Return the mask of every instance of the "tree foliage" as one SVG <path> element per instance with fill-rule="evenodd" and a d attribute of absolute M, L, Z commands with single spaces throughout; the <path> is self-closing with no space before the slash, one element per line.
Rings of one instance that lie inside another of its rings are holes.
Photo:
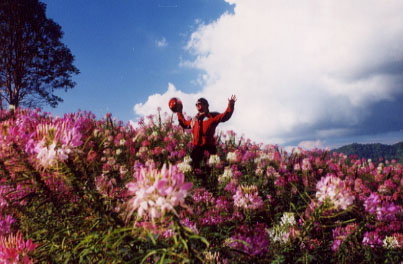
<path fill-rule="evenodd" d="M 16 107 L 21 106 L 32 107 L 41 106 L 45 104 L 55 107 L 62 99 L 54 94 L 55 89 L 66 89 L 73 88 L 75 85 L 71 78 L 73 74 L 78 74 L 79 70 L 73 65 L 74 58 L 70 50 L 61 41 L 63 34 L 60 26 L 51 19 L 46 17 L 46 5 L 38 0 L 0 0 L 0 99 Z"/>
<path fill-rule="evenodd" d="M 343 153 L 347 155 L 355 155 L 361 158 L 371 159 L 378 162 L 380 157 L 384 160 L 390 160 L 394 159 L 398 162 L 403 162 L 403 142 L 400 142 L 393 145 L 387 145 L 378 143 L 374 144 L 358 144 L 356 143 L 340 147 L 334 150 L 339 153 Z"/>

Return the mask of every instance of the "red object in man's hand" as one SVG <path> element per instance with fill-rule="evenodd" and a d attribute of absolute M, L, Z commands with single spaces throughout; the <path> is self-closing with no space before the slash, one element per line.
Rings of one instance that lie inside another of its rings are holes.
<path fill-rule="evenodd" d="M 182 106 L 183 108 L 181 100 L 178 98 L 174 97 L 169 100 L 169 107 L 174 113 L 182 111 Z"/>

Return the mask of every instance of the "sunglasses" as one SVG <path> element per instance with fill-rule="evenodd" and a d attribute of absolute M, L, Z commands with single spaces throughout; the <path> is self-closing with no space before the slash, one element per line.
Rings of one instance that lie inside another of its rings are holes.
<path fill-rule="evenodd" d="M 199 102 L 195 104 L 196 106 L 203 105 L 205 104 Z"/>

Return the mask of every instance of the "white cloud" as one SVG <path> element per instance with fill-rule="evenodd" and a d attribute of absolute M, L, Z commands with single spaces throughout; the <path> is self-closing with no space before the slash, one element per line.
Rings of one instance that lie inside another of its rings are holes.
<path fill-rule="evenodd" d="M 146 116 L 152 114 L 157 114 L 157 108 L 160 107 L 162 113 L 166 112 L 168 113 L 172 113 L 168 106 L 169 99 L 173 97 L 180 98 L 183 104 L 184 109 L 183 110 L 184 114 L 192 116 L 192 115 L 196 114 L 195 102 L 201 97 L 201 93 L 190 94 L 184 93 L 176 88 L 173 84 L 169 83 L 167 91 L 163 94 L 156 94 L 149 96 L 145 103 L 140 103 L 135 105 L 133 109 L 136 114 L 140 116 Z"/>
<path fill-rule="evenodd" d="M 321 149 L 325 148 L 325 145 L 323 141 L 319 140 L 314 140 L 316 141 L 303 141 L 298 144 L 298 147 L 309 150 L 314 149 Z"/>
<path fill-rule="evenodd" d="M 374 0 L 304 1 L 248 0 L 225 0 L 235 6 L 233 14 L 225 13 L 216 21 L 207 25 L 201 25 L 192 35 L 186 48 L 195 56 L 194 60 L 183 64 L 202 70 L 203 89 L 199 93 L 204 95 L 210 102 L 210 109 L 223 111 L 231 94 L 236 94 L 238 98 L 234 115 L 231 120 L 221 127 L 232 129 L 256 141 L 268 143 L 281 144 L 285 142 L 311 140 L 330 135 L 348 134 L 350 130 L 368 115 L 368 106 L 381 100 L 392 100 L 397 94 L 402 93 L 401 82 L 403 78 L 402 74 L 385 70 L 389 64 L 403 63 L 403 1 L 399 0 L 380 1 Z M 152 95 L 145 104 L 135 105 L 136 114 L 145 113 L 145 109 L 155 106 L 160 98 L 166 104 L 168 97 L 176 93 L 185 102 L 190 99 L 193 105 L 196 98 L 194 94 L 188 95 L 175 90 L 172 84 L 164 95 Z"/>
<path fill-rule="evenodd" d="M 162 39 L 156 41 L 156 43 L 157 47 L 162 48 L 162 47 L 166 47 L 168 44 L 168 43 L 165 37 L 160 38 Z"/>

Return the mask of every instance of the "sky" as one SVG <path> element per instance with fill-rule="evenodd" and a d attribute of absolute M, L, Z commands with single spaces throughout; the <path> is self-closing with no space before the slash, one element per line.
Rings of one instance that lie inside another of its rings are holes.
<path fill-rule="evenodd" d="M 43 0 L 47 5 L 47 15 L 61 26 L 64 33 L 63 41 L 75 57 L 74 65 L 82 72 L 73 78 L 77 85 L 67 92 L 57 92 L 65 100 L 55 110 L 46 106 L 43 110 L 56 115 L 84 110 L 91 111 L 100 119 L 108 112 L 119 120 L 135 123 L 143 116 L 157 113 L 157 107 L 170 114 L 168 102 L 171 97 L 182 99 L 185 114 L 189 116 L 196 114 L 195 103 L 198 97 L 205 97 L 209 102 L 211 111 L 224 112 L 231 94 L 238 96 L 232 119 L 218 126 L 221 131 L 233 130 L 238 135 L 259 143 L 280 145 L 284 147 L 331 148 L 353 143 L 375 143 L 392 144 L 403 141 L 403 44 L 403 0 L 340 0 L 336 1 L 328 0 L 151 0 Z"/>

